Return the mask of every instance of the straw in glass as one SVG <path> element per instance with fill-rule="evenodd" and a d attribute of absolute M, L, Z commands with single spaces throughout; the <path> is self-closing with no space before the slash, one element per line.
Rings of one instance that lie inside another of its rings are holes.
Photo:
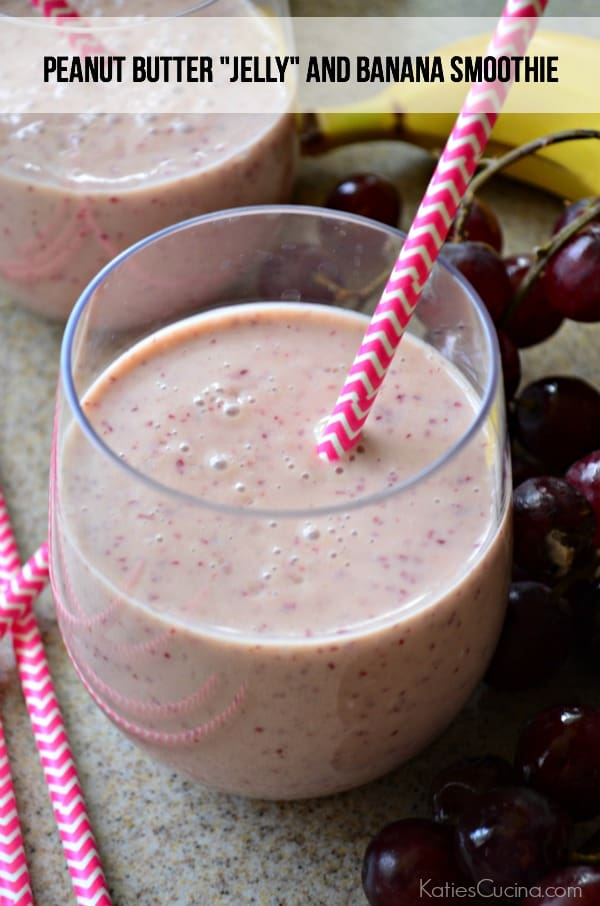
<path fill-rule="evenodd" d="M 12 621 L 13 646 L 22 687 L 55 818 L 78 906 L 111 906 L 111 901 L 65 728 L 52 680 L 41 636 L 32 607 L 33 600 L 46 584 L 48 577 L 48 546 L 44 543 L 22 568 L 15 572 L 4 587 L 0 621 L 7 625 Z M 5 514 L 1 527 L 3 562 L 18 564 L 18 551 L 0 488 L 0 513 Z"/>
<path fill-rule="evenodd" d="M 336 460 L 356 444 L 398 346 L 415 308 L 482 154 L 512 83 L 496 82 L 472 86 L 436 167 L 430 182 L 334 408 L 320 433 L 316 451 L 323 460 Z M 508 0 L 486 53 L 491 56 L 523 56 L 549 0 Z"/>
<path fill-rule="evenodd" d="M 44 17 L 60 19 L 65 18 L 79 18 L 79 13 L 65 0 L 30 0 L 31 4 L 34 8 L 40 9 Z"/>
<path fill-rule="evenodd" d="M 31 5 L 42 12 L 44 17 L 54 20 L 58 26 L 70 20 L 76 20 L 80 18 L 79 12 L 66 0 L 30 0 Z M 78 32 L 70 31 L 68 40 L 74 50 L 81 56 L 106 55 L 106 49 L 97 38 L 84 31 Z"/>

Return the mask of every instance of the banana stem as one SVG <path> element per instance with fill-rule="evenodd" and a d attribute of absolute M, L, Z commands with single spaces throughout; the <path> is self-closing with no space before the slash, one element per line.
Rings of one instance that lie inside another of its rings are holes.
<path fill-rule="evenodd" d="M 478 174 L 473 178 L 461 205 L 455 223 L 455 234 L 462 239 L 467 218 L 473 204 L 476 192 L 494 175 L 523 158 L 551 145 L 573 140 L 592 139 L 600 139 L 600 130 L 579 128 L 556 132 L 537 138 L 514 149 L 499 157 L 489 160 Z"/>
<path fill-rule="evenodd" d="M 575 234 L 588 223 L 600 216 L 600 200 L 591 200 L 574 220 L 553 236 L 549 242 L 535 249 L 535 258 L 531 266 L 525 275 L 514 298 L 501 319 L 500 326 L 506 327 L 533 285 L 543 272 L 549 259 Z"/>

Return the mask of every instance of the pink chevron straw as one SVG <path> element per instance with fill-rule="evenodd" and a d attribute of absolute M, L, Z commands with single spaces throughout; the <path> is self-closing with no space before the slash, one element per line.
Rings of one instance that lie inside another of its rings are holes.
<path fill-rule="evenodd" d="M 54 814 L 78 906 L 112 906 L 71 750 L 53 684 L 41 636 L 32 607 L 33 600 L 46 584 L 48 577 L 48 545 L 44 543 L 21 569 L 14 569 L 19 565 L 18 551 L 0 488 L 0 552 L 2 564 L 12 564 L 13 574 L 9 581 L 5 583 L 0 618 L 0 634 L 12 624 L 13 645 L 22 687 Z"/>
<path fill-rule="evenodd" d="M 2 722 L 0 720 L 0 903 L 4 906 L 8 904 L 18 904 L 18 906 L 33 906 L 34 903 L 25 855 L 24 846 L 12 781 Z"/>
<path fill-rule="evenodd" d="M 30 608 L 25 616 L 16 621 L 13 630 L 13 644 L 27 706 L 51 801 L 77 904 L 81 906 L 111 906 L 111 901 L 96 845 L 61 713 L 54 689 L 40 633 L 33 612 Z"/>
<path fill-rule="evenodd" d="M 59 26 L 70 20 L 76 20 L 80 18 L 79 12 L 66 0 L 30 0 L 31 5 L 36 9 L 40 9 L 44 17 L 54 20 Z M 93 35 L 71 33 L 69 35 L 69 42 L 75 51 L 82 56 L 104 55 L 108 52 L 104 47 Z"/>
<path fill-rule="evenodd" d="M 472 84 L 427 189 L 332 413 L 320 434 L 317 451 L 322 459 L 333 461 L 353 447 L 357 441 L 404 332 L 408 324 L 482 154 L 512 83 Z M 524 54 L 549 0 L 508 0 L 487 51 L 490 56 L 520 56 Z"/>
<path fill-rule="evenodd" d="M 33 906 L 33 898 L 28 871 L 22 834 L 6 745 L 3 725 L 0 718 L 0 903 L 22 906 Z M 7 510 L 0 496 L 0 593 L 13 576 L 19 569 L 19 562 L 14 543 Z"/>
<path fill-rule="evenodd" d="M 30 0 L 31 5 L 35 8 L 40 9 L 44 17 L 53 18 L 57 20 L 68 18 L 79 18 L 79 13 L 65 0 Z"/>

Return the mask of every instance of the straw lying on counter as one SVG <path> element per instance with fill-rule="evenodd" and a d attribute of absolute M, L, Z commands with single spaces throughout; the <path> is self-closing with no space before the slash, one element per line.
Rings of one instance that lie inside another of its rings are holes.
<path fill-rule="evenodd" d="M 82 906 L 112 906 L 63 720 L 54 688 L 41 636 L 32 607 L 33 601 L 46 584 L 48 577 L 48 546 L 44 543 L 21 569 L 17 548 L 5 503 L 0 488 L 0 634 L 11 631 L 18 671 L 53 810 L 77 903 Z M 6 893 L 1 903 L 33 904 L 4 739 L 0 738 L 0 789 L 4 798 L 0 802 L 0 890 Z"/>
<path fill-rule="evenodd" d="M 0 720 L 0 904 L 14 903 L 23 906 L 32 906 L 33 900 L 20 825 L 3 728 Z"/>
<path fill-rule="evenodd" d="M 403 334 L 406 329 L 483 152 L 510 87 L 511 82 L 496 82 L 489 84 L 479 83 L 472 86 L 440 158 L 407 236 L 335 406 L 320 435 L 316 451 L 323 460 L 336 460 L 356 444 Z M 490 56 L 523 56 L 549 0 L 508 0 L 487 51 Z"/>
<path fill-rule="evenodd" d="M 25 854 L 24 845 L 15 796 L 2 721 L 0 716 L 0 903 L 14 903 L 20 906 L 32 906 L 33 900 Z M 20 566 L 14 543 L 7 510 L 0 495 L 0 595 L 14 576 L 18 573 Z M 0 636 L 7 630 L 5 626 L 0 629 Z M 5 615 L 0 610 L 0 620 Z"/>

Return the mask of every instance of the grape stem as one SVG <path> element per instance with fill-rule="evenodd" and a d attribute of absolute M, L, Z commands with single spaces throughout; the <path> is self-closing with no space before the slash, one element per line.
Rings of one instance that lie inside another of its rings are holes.
<path fill-rule="evenodd" d="M 500 157 L 485 161 L 482 170 L 474 177 L 460 206 L 455 223 L 455 235 L 457 240 L 465 239 L 464 235 L 467 219 L 474 202 L 476 193 L 490 178 L 517 161 L 550 145 L 574 140 L 591 139 L 600 140 L 600 130 L 590 129 L 571 129 L 549 134 L 538 138 L 513 149 Z M 549 259 L 574 235 L 588 223 L 600 215 L 600 200 L 591 199 L 578 216 L 557 233 L 545 244 L 535 249 L 535 256 L 531 266 L 526 273 L 512 301 L 501 319 L 499 326 L 506 327 L 529 291 L 544 270 Z"/>
<path fill-rule="evenodd" d="M 593 580 L 597 577 L 600 564 L 600 557 L 597 551 L 596 555 L 592 555 L 588 561 L 582 565 L 570 570 L 568 574 L 560 579 L 554 586 L 552 590 L 552 597 L 557 602 L 563 599 L 565 592 L 578 581 L 583 580 Z"/>
<path fill-rule="evenodd" d="M 469 213 L 475 199 L 476 192 L 493 176 L 519 160 L 553 144 L 557 144 L 567 141 L 587 139 L 600 139 L 600 130 L 579 128 L 577 129 L 563 130 L 540 137 L 513 149 L 501 156 L 483 161 L 481 171 L 473 178 L 460 206 L 455 222 L 455 234 L 460 239 L 464 239 L 464 230 Z"/>
<path fill-rule="evenodd" d="M 583 845 L 582 849 L 570 853 L 569 860 L 570 864 L 575 864 L 600 865 L 600 831 L 596 831 Z"/>
<path fill-rule="evenodd" d="M 352 310 L 363 311 L 365 302 L 376 292 L 380 292 L 389 276 L 389 268 L 387 268 L 374 278 L 365 286 L 359 290 L 351 290 L 344 287 L 324 274 L 317 274 L 314 278 L 314 282 L 323 286 L 334 294 L 334 300 L 336 304 L 344 304 Z"/>

